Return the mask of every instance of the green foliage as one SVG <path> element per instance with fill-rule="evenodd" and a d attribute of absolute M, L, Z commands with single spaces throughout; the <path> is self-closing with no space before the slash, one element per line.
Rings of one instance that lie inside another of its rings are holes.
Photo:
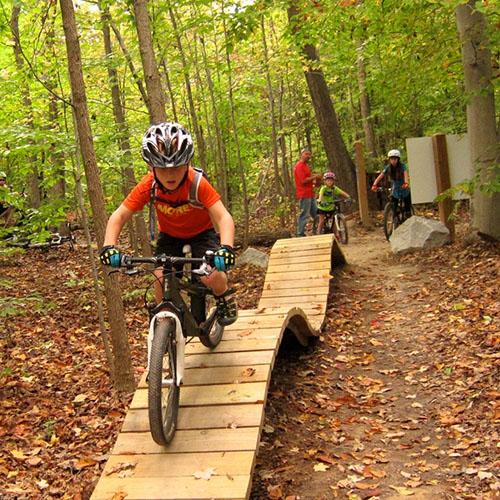
<path fill-rule="evenodd" d="M 217 179 L 217 153 L 214 116 L 222 133 L 233 213 L 243 214 L 242 190 L 227 92 L 231 75 L 239 141 L 250 200 L 258 193 L 263 180 L 268 191 L 274 184 L 272 169 L 263 177 L 272 159 L 271 126 L 266 71 L 270 74 L 279 136 L 284 137 L 286 166 L 290 173 L 301 147 L 307 144 L 314 148 L 313 167 L 318 170 L 326 169 L 326 159 L 303 72 L 305 63 L 297 47 L 306 44 L 316 45 L 320 58 L 318 65 L 325 75 L 341 128 L 343 138 L 352 154 L 354 142 L 364 135 L 359 106 L 360 91 L 357 58 L 362 50 L 366 73 L 365 80 L 377 142 L 377 156 L 368 160 L 367 169 L 379 169 L 388 148 L 404 147 L 405 137 L 466 131 L 462 62 L 454 15 L 457 0 L 386 0 L 344 1 L 330 0 L 294 2 L 299 12 L 291 30 L 286 12 L 290 2 L 251 1 L 210 2 L 206 0 L 173 0 L 149 4 L 155 50 L 163 77 L 168 119 L 173 119 L 174 104 L 178 120 L 193 130 L 183 73 L 188 72 L 194 98 L 194 105 L 206 145 L 210 178 Z M 41 238 L 75 208 L 73 172 L 78 159 L 69 100 L 70 95 L 61 17 L 57 4 L 24 0 L 20 17 L 20 39 L 25 58 L 22 69 L 16 65 L 9 22 L 13 1 L 3 3 L 0 12 L 0 97 L 3 103 L 0 112 L 0 169 L 8 173 L 9 193 L 0 193 L 0 197 L 25 215 L 27 233 Z M 97 5 L 79 1 L 76 11 L 92 134 L 107 207 L 111 211 L 123 200 L 123 169 L 131 165 L 137 178 L 147 173 L 140 155 L 140 140 L 149 123 L 148 113 L 126 58 L 112 32 L 113 56 L 104 57 L 101 16 Z M 143 74 L 131 2 L 106 2 L 139 76 Z M 113 113 L 108 76 L 109 65 L 116 70 L 124 108 L 131 151 L 123 153 Z M 490 22 L 490 46 L 498 47 L 500 30 L 493 29 L 499 18 L 492 1 L 476 3 Z M 35 165 L 38 172 L 42 204 L 34 210 L 29 188 Z M 168 13 L 170 6 L 175 14 L 186 60 L 184 66 Z M 66 193 L 63 200 L 53 193 L 57 180 L 66 182 Z M 260 23 L 263 15 L 269 61 L 265 61 Z M 215 98 L 215 111 L 210 98 L 206 69 L 210 72 Z M 277 212 L 285 214 L 289 207 L 275 194 Z M 225 29 L 232 74 L 227 74 Z M 498 190 L 498 181 L 478 189 Z M 473 181 L 456 189 L 475 189 Z M 197 149 L 194 163 L 200 164 Z"/>
<path fill-rule="evenodd" d="M 23 298 L 7 297 L 0 297 L 0 318 L 6 318 L 12 316 L 17 316 L 22 314 L 26 314 L 26 310 L 29 309 L 35 312 L 47 311 L 55 309 L 57 305 L 51 302 L 46 302 L 44 297 L 43 297 L 38 294 L 33 294 Z"/>

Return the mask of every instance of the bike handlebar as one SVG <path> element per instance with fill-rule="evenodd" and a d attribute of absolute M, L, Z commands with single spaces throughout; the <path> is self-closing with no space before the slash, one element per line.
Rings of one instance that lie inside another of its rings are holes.
<path fill-rule="evenodd" d="M 121 260 L 121 266 L 126 267 L 132 267 L 138 264 L 152 264 L 156 265 L 175 264 L 200 264 L 209 263 L 205 257 L 199 258 L 194 258 L 171 256 L 163 254 L 158 256 L 146 257 L 139 257 L 124 255 Z"/>

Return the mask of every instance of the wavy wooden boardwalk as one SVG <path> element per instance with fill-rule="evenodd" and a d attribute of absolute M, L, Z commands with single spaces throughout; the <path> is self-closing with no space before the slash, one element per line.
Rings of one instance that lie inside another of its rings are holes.
<path fill-rule="evenodd" d="M 178 429 L 171 444 L 165 448 L 154 443 L 150 435 L 147 412 L 147 390 L 143 379 L 138 387 L 113 450 L 92 496 L 92 500 L 151 499 L 247 499 L 250 493 L 252 476 L 264 417 L 264 409 L 273 365 L 284 331 L 291 331 L 305 345 L 309 336 L 317 334 L 324 322 L 332 267 L 345 261 L 336 241 L 329 235 L 278 240 L 272 250 L 261 298 L 257 309 L 240 311 L 238 322 L 225 329 L 224 338 L 216 349 L 210 351 L 195 340 L 186 346 L 186 365 L 185 382 L 181 389 Z M 210 479 L 194 477 L 201 474 Z"/>

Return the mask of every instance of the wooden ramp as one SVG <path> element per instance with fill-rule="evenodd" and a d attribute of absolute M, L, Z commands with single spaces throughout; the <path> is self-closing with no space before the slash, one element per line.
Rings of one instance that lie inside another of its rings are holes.
<path fill-rule="evenodd" d="M 264 418 L 264 409 L 273 365 L 284 331 L 292 331 L 304 346 L 309 336 L 317 335 L 324 323 L 332 267 L 344 263 L 345 259 L 335 239 L 331 235 L 279 240 L 273 246 L 261 298 L 257 309 L 239 311 L 238 321 L 225 329 L 223 341 L 213 350 L 206 349 L 197 339 L 186 346 L 186 363 L 185 382 L 181 389 L 178 429 L 169 447 L 159 447 L 150 437 L 147 410 L 147 389 L 144 380 L 140 382 L 113 450 L 93 493 L 91 500 L 152 499 L 248 499 L 250 492 L 252 475 Z"/>

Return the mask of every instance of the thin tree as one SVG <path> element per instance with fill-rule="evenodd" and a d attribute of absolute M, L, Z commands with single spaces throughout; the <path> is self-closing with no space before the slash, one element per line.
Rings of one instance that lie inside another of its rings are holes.
<path fill-rule="evenodd" d="M 19 18 L 21 7 L 21 3 L 14 3 L 12 10 L 10 21 L 10 25 L 13 42 L 13 48 L 16 64 L 19 74 L 21 80 L 20 85 L 20 89 L 22 97 L 23 106 L 27 114 L 27 124 L 29 129 L 33 132 L 35 131 L 32 101 L 28 84 L 25 78 L 24 63 L 19 31 Z M 36 155 L 32 155 L 29 160 L 32 169 L 29 175 L 29 195 L 30 203 L 33 208 L 39 208 L 41 201 L 41 197 L 39 181 L 39 174 L 37 166 L 37 160 Z M 33 144 L 32 139 L 29 143 Z"/>
<path fill-rule="evenodd" d="M 319 55 L 315 46 L 301 40 L 301 29 L 304 22 L 296 5 L 292 3 L 288 9 L 288 17 L 292 32 L 307 62 L 307 66 L 304 72 L 308 86 L 323 144 L 330 166 L 336 171 L 342 184 L 348 192 L 356 193 L 356 177 L 354 164 L 349 155 L 340 131 L 340 127 L 330 94 L 320 63 Z"/>
<path fill-rule="evenodd" d="M 132 166 L 133 162 L 131 151 L 129 129 L 125 116 L 118 81 L 117 72 L 112 61 L 114 54 L 111 41 L 110 30 L 110 26 L 111 18 L 108 6 L 100 4 L 103 35 L 108 76 L 111 92 L 113 112 L 117 133 L 118 143 L 122 153 L 121 158 L 122 170 L 124 174 L 123 190 L 125 196 L 135 186 L 136 180 Z M 135 215 L 128 228 L 134 250 L 138 251 L 139 242 L 143 255 L 151 255 L 151 248 L 149 244 L 146 225 L 142 213 Z M 135 231 L 134 229 L 133 222 L 135 222 Z"/>
<path fill-rule="evenodd" d="M 81 152 L 84 162 L 84 167 L 90 200 L 93 213 L 96 236 L 99 247 L 103 246 L 107 215 L 104 202 L 104 196 L 98 170 L 89 118 L 85 86 L 81 62 L 81 53 L 73 4 L 72 0 L 60 0 L 61 11 L 66 44 L 68 65 L 72 94 L 72 102 L 74 109 Z M 131 391 L 135 385 L 131 365 L 130 351 L 127 339 L 123 306 L 120 288 L 117 278 L 104 271 L 104 283 L 111 330 L 111 337 L 113 346 L 114 364 L 113 370 L 115 386 L 118 390 Z"/>
<path fill-rule="evenodd" d="M 153 48 L 153 44 L 147 7 L 147 0 L 134 0 L 134 12 L 140 51 L 144 74 L 148 99 L 148 107 L 151 123 L 158 123 L 167 121 L 165 106 L 165 98 L 161 84 L 161 80 Z"/>
<path fill-rule="evenodd" d="M 229 44 L 226 19 L 224 11 L 224 2 L 221 3 L 222 11 L 223 26 L 225 45 L 225 49 L 228 78 L 228 93 L 231 115 L 231 120 L 233 131 L 233 135 L 238 161 L 238 169 L 240 177 L 243 198 L 244 220 L 244 225 L 243 246 L 245 249 L 248 245 L 249 231 L 249 204 L 245 170 L 242 158 L 240 145 L 238 135 L 238 129 L 235 114 L 235 107 L 233 91 L 232 69 L 229 48 Z"/>

